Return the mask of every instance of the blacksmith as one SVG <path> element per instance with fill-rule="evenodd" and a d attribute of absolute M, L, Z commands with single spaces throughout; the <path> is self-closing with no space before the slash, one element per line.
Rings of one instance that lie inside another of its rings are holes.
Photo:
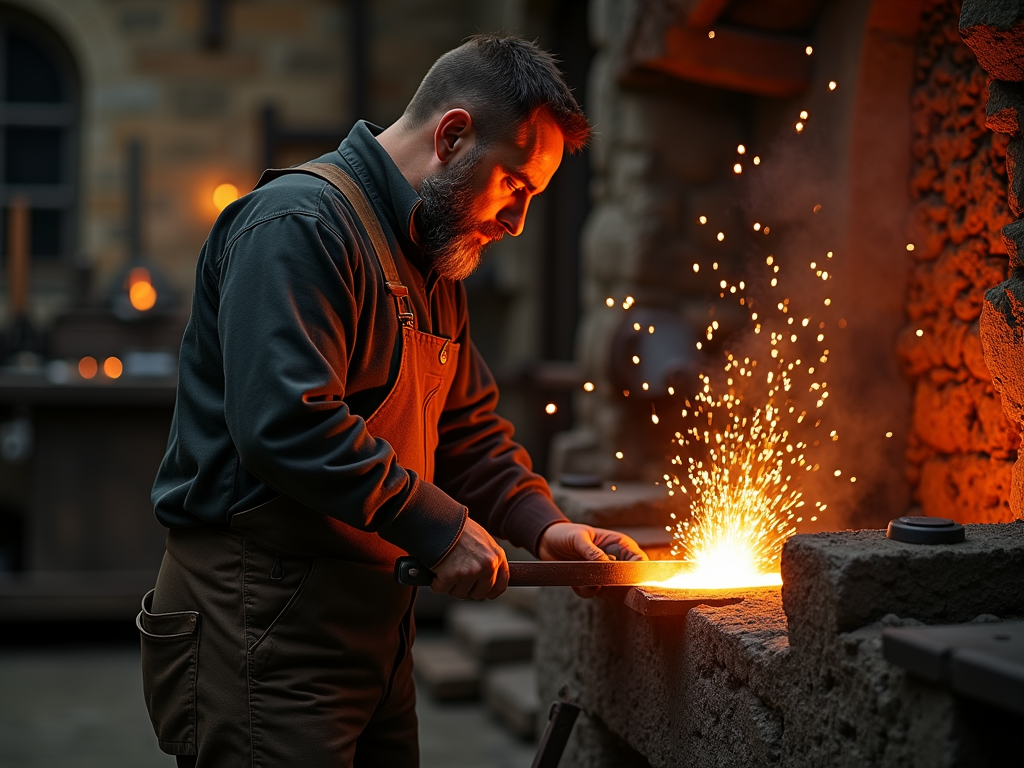
<path fill-rule="evenodd" d="M 645 558 L 629 537 L 568 522 L 551 501 L 550 491 L 495 410 L 498 394 L 492 375 L 471 340 L 463 280 L 474 271 L 489 244 L 522 233 L 530 201 L 547 187 L 565 151 L 577 151 L 587 143 L 590 127 L 550 55 L 518 37 L 478 36 L 436 61 L 400 119 L 385 130 L 360 121 L 336 150 L 302 167 L 265 173 L 255 191 L 224 209 L 199 256 L 191 318 L 182 343 L 175 419 L 152 495 L 158 518 L 170 529 L 160 575 L 140 614 L 146 696 L 161 746 L 183 765 L 203 768 L 417 766 L 418 750 L 411 654 L 414 590 L 394 582 L 395 559 L 409 552 L 437 572 L 433 590 L 472 600 L 498 597 L 508 585 L 508 566 L 497 536 L 547 559 Z"/>

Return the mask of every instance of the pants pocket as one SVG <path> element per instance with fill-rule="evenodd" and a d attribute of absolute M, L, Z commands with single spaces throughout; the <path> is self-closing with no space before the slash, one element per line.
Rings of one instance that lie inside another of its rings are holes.
<path fill-rule="evenodd" d="M 159 614 L 152 613 L 153 590 L 143 597 L 141 612 L 137 616 L 136 623 L 140 633 L 144 697 L 161 749 L 171 755 L 196 755 L 196 681 L 198 650 L 200 634 L 200 618 L 198 612 L 187 611 Z"/>

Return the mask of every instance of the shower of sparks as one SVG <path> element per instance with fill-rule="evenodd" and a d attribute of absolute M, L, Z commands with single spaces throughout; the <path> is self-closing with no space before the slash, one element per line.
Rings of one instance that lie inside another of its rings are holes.
<path fill-rule="evenodd" d="M 823 293 L 834 275 L 824 267 L 834 255 L 831 251 L 805 263 L 806 279 L 786 297 L 780 280 L 787 272 L 777 256 L 769 255 L 752 272 L 758 289 L 748 290 L 749 279 L 720 279 L 718 298 L 737 302 L 747 314 L 753 335 L 743 335 L 744 353 L 724 350 L 724 366 L 718 374 L 701 373 L 697 393 L 681 401 L 682 430 L 675 432 L 673 466 L 663 477 L 668 494 L 686 503 L 684 508 L 671 514 L 672 554 L 684 563 L 680 575 L 654 586 L 674 588 L 726 588 L 781 585 L 779 567 L 782 545 L 806 516 L 813 522 L 828 506 L 821 501 L 808 502 L 804 497 L 804 475 L 822 470 L 816 455 L 819 445 L 840 440 L 836 429 L 816 440 L 810 431 L 820 430 L 829 395 L 825 374 L 830 353 L 826 338 L 829 328 L 845 328 L 845 321 L 836 322 L 829 314 L 832 301 Z M 722 327 L 713 312 L 697 349 L 714 340 Z M 844 473 L 833 467 L 834 478 Z M 693 263 L 694 273 L 703 265 Z M 816 204 L 811 216 L 822 209 Z"/>

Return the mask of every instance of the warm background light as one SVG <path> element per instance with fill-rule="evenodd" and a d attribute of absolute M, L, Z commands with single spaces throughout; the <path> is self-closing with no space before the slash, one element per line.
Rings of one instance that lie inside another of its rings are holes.
<path fill-rule="evenodd" d="M 239 198 L 239 190 L 235 185 L 228 183 L 223 183 L 216 187 L 213 193 L 213 203 L 217 210 L 221 211 Z"/>
<path fill-rule="evenodd" d="M 136 267 L 130 271 L 127 279 L 130 303 L 137 311 L 147 311 L 155 305 L 157 300 L 157 293 L 153 285 L 149 270 L 142 267 Z"/>
<path fill-rule="evenodd" d="M 123 363 L 116 357 L 109 357 L 104 361 L 103 366 L 104 374 L 111 379 L 115 379 L 120 377 L 123 371 Z"/>
<path fill-rule="evenodd" d="M 98 368 L 98 363 L 92 356 L 86 356 L 79 361 L 78 368 L 80 375 L 86 379 L 92 379 L 97 374 Z"/>

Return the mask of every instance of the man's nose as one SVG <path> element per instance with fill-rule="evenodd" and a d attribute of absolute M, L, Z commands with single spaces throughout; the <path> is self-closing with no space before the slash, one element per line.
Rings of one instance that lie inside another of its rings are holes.
<path fill-rule="evenodd" d="M 506 230 L 511 236 L 518 236 L 524 230 L 526 215 L 530 200 L 528 196 L 524 195 L 520 199 L 519 195 L 515 201 L 501 210 L 497 217 L 498 221 Z"/>

